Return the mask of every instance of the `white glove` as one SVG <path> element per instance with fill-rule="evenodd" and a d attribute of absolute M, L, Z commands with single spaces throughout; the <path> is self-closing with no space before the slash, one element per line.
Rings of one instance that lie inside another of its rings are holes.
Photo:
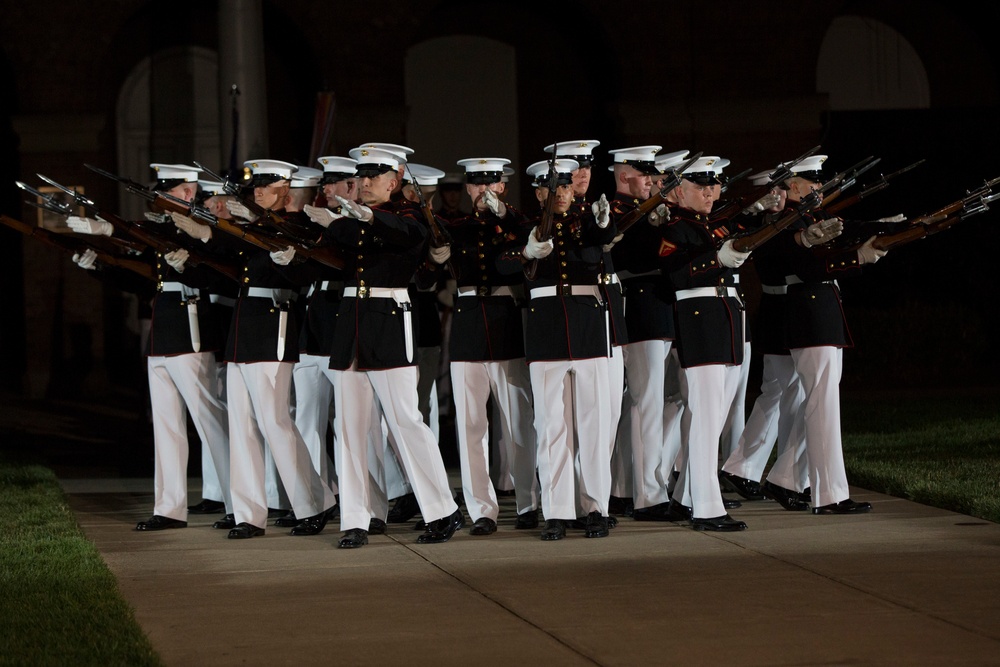
<path fill-rule="evenodd" d="M 537 240 L 537 225 L 531 232 L 528 237 L 527 243 L 525 247 L 522 251 L 522 255 L 529 260 L 534 259 L 542 259 L 548 256 L 554 250 L 554 244 L 552 239 L 542 242 Z"/>
<path fill-rule="evenodd" d="M 887 254 L 887 251 L 877 249 L 873 247 L 873 242 L 877 237 L 872 235 L 858 250 L 858 259 L 859 265 L 872 264 L 876 263 L 879 259 Z"/>
<path fill-rule="evenodd" d="M 327 228 L 332 222 L 344 216 L 327 208 L 306 205 L 302 208 L 311 221 Z"/>
<path fill-rule="evenodd" d="M 619 234 L 615 236 L 611 243 L 602 246 L 602 252 L 606 253 L 611 251 L 615 244 L 616 244 L 623 239 L 624 235 L 623 233 L 619 233 Z"/>
<path fill-rule="evenodd" d="M 97 253 L 93 250 L 88 248 L 82 253 L 77 253 L 72 256 L 72 261 L 77 264 L 80 268 L 88 270 L 94 270 L 97 257 Z"/>
<path fill-rule="evenodd" d="M 148 211 L 143 214 L 145 219 L 150 222 L 157 224 L 162 224 L 169 223 L 171 219 L 168 213 L 157 213 Z"/>
<path fill-rule="evenodd" d="M 483 202 L 490 211 L 496 216 L 500 218 L 505 218 L 507 211 L 505 204 L 501 202 L 495 192 L 488 189 L 484 191 L 482 198 Z"/>
<path fill-rule="evenodd" d="M 907 221 L 906 215 L 901 213 L 897 215 L 880 218 L 875 220 L 875 222 L 884 223 L 899 223 Z"/>
<path fill-rule="evenodd" d="M 439 247 L 435 247 L 431 246 L 429 250 L 429 256 L 432 261 L 437 264 L 443 264 L 449 260 L 451 255 L 451 250 L 450 245 L 446 245 Z"/>
<path fill-rule="evenodd" d="M 284 251 L 276 251 L 270 252 L 270 257 L 275 264 L 282 266 L 286 266 L 290 264 L 294 258 L 296 252 L 294 247 L 288 246 Z"/>
<path fill-rule="evenodd" d="M 176 227 L 191 237 L 206 242 L 212 237 L 212 229 L 207 225 L 198 223 L 193 219 L 177 212 L 171 212 L 170 215 Z"/>
<path fill-rule="evenodd" d="M 801 234 L 800 239 L 803 247 L 808 248 L 817 245 L 825 244 L 838 236 L 842 234 L 844 226 L 842 220 L 838 218 L 831 218 L 809 225 Z"/>
<path fill-rule="evenodd" d="M 605 195 L 603 193 L 600 198 L 592 205 L 592 211 L 598 226 L 603 229 L 607 227 L 610 222 L 610 206 Z"/>
<path fill-rule="evenodd" d="M 74 232 L 83 234 L 111 236 L 114 228 L 112 224 L 102 220 L 85 217 L 73 216 L 68 216 L 66 220 L 67 226 Z"/>
<path fill-rule="evenodd" d="M 341 211 L 344 217 L 354 218 L 364 222 L 370 222 L 373 218 L 373 211 L 368 207 L 351 201 L 339 196 L 335 196 L 341 205 Z"/>
<path fill-rule="evenodd" d="M 183 273 L 185 268 L 185 264 L 189 257 L 189 253 L 185 248 L 180 248 L 176 250 L 165 254 L 164 253 L 163 258 L 169 266 L 179 273 Z"/>
<path fill-rule="evenodd" d="M 771 192 L 762 197 L 745 209 L 749 212 L 754 212 L 758 213 L 769 209 L 777 205 L 780 201 L 780 195 L 773 192 Z"/>
<path fill-rule="evenodd" d="M 647 221 L 653 226 L 658 226 L 669 221 L 670 219 L 670 214 L 669 209 L 665 204 L 661 204 L 656 207 L 656 209 L 647 215 Z"/>
<path fill-rule="evenodd" d="M 241 202 L 235 199 L 227 199 L 225 202 L 226 207 L 233 216 L 252 222 L 256 220 L 257 216 L 250 212 L 249 208 Z"/>
<path fill-rule="evenodd" d="M 740 252 L 733 249 L 733 240 L 728 240 L 722 246 L 718 252 L 718 259 L 720 264 L 728 268 L 739 268 L 746 260 L 749 256 L 751 252 Z"/>

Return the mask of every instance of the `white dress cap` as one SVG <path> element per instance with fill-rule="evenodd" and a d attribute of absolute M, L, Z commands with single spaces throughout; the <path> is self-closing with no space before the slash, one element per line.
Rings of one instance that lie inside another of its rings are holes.
<path fill-rule="evenodd" d="M 320 180 L 323 174 L 322 170 L 310 167 L 299 166 L 297 170 L 294 174 L 291 180 L 290 187 L 294 189 L 297 188 L 309 188 L 316 187 L 320 184 Z"/>
<path fill-rule="evenodd" d="M 411 163 L 406 166 L 404 173 L 404 180 L 410 181 L 411 180 L 415 181 L 417 185 L 424 187 L 437 186 L 440 179 L 445 176 L 445 172 L 441 170 L 425 165 L 415 163 Z"/>
<path fill-rule="evenodd" d="M 173 164 L 153 163 L 149 165 L 156 173 L 156 177 L 158 181 L 181 180 L 185 182 L 197 182 L 201 171 L 198 167 L 181 164 Z"/>
<path fill-rule="evenodd" d="M 656 154 L 661 150 L 662 146 L 651 145 L 610 150 L 609 154 L 612 158 L 614 164 L 627 164 L 647 174 L 657 174 L 655 163 Z M 613 164 L 608 168 L 613 171 Z"/>

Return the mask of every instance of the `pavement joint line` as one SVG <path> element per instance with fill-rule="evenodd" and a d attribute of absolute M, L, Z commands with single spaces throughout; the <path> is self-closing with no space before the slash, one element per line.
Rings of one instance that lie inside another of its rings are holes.
<path fill-rule="evenodd" d="M 592 657 L 583 653 L 575 646 L 537 624 L 485 592 L 476 588 L 456 574 L 443 567 L 412 547 L 411 543 L 403 541 L 386 533 L 386 536 L 442 573 L 527 625 L 535 629 L 583 659 L 600 667 L 607 667 L 602 663 L 597 661 Z"/>

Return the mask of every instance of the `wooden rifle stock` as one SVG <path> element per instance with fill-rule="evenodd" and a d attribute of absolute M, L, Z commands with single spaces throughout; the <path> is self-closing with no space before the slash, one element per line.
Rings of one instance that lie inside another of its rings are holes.
<path fill-rule="evenodd" d="M 554 208 L 556 197 L 554 183 L 551 182 L 555 180 L 553 177 L 550 181 L 550 185 L 539 224 L 537 228 L 537 237 L 539 241 L 547 241 L 553 237 L 553 228 Z M 525 277 L 530 280 L 534 280 L 538 269 L 538 259 L 533 259 L 528 261 L 524 268 Z M 531 233 L 529 230 L 529 237 Z"/>

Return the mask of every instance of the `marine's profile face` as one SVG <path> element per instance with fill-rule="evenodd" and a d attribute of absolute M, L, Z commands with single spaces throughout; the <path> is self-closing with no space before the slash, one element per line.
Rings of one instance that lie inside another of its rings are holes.
<path fill-rule="evenodd" d="M 680 185 L 675 191 L 677 194 L 677 202 L 680 207 L 705 215 L 709 214 L 715 201 L 713 191 L 714 186 L 710 184 L 699 184 L 683 178 Z"/>
<path fill-rule="evenodd" d="M 359 178 L 360 197 L 360 201 L 367 206 L 372 206 L 382 204 L 389 201 L 391 195 L 398 185 L 397 172 L 389 171 L 373 177 L 365 176 Z"/>

